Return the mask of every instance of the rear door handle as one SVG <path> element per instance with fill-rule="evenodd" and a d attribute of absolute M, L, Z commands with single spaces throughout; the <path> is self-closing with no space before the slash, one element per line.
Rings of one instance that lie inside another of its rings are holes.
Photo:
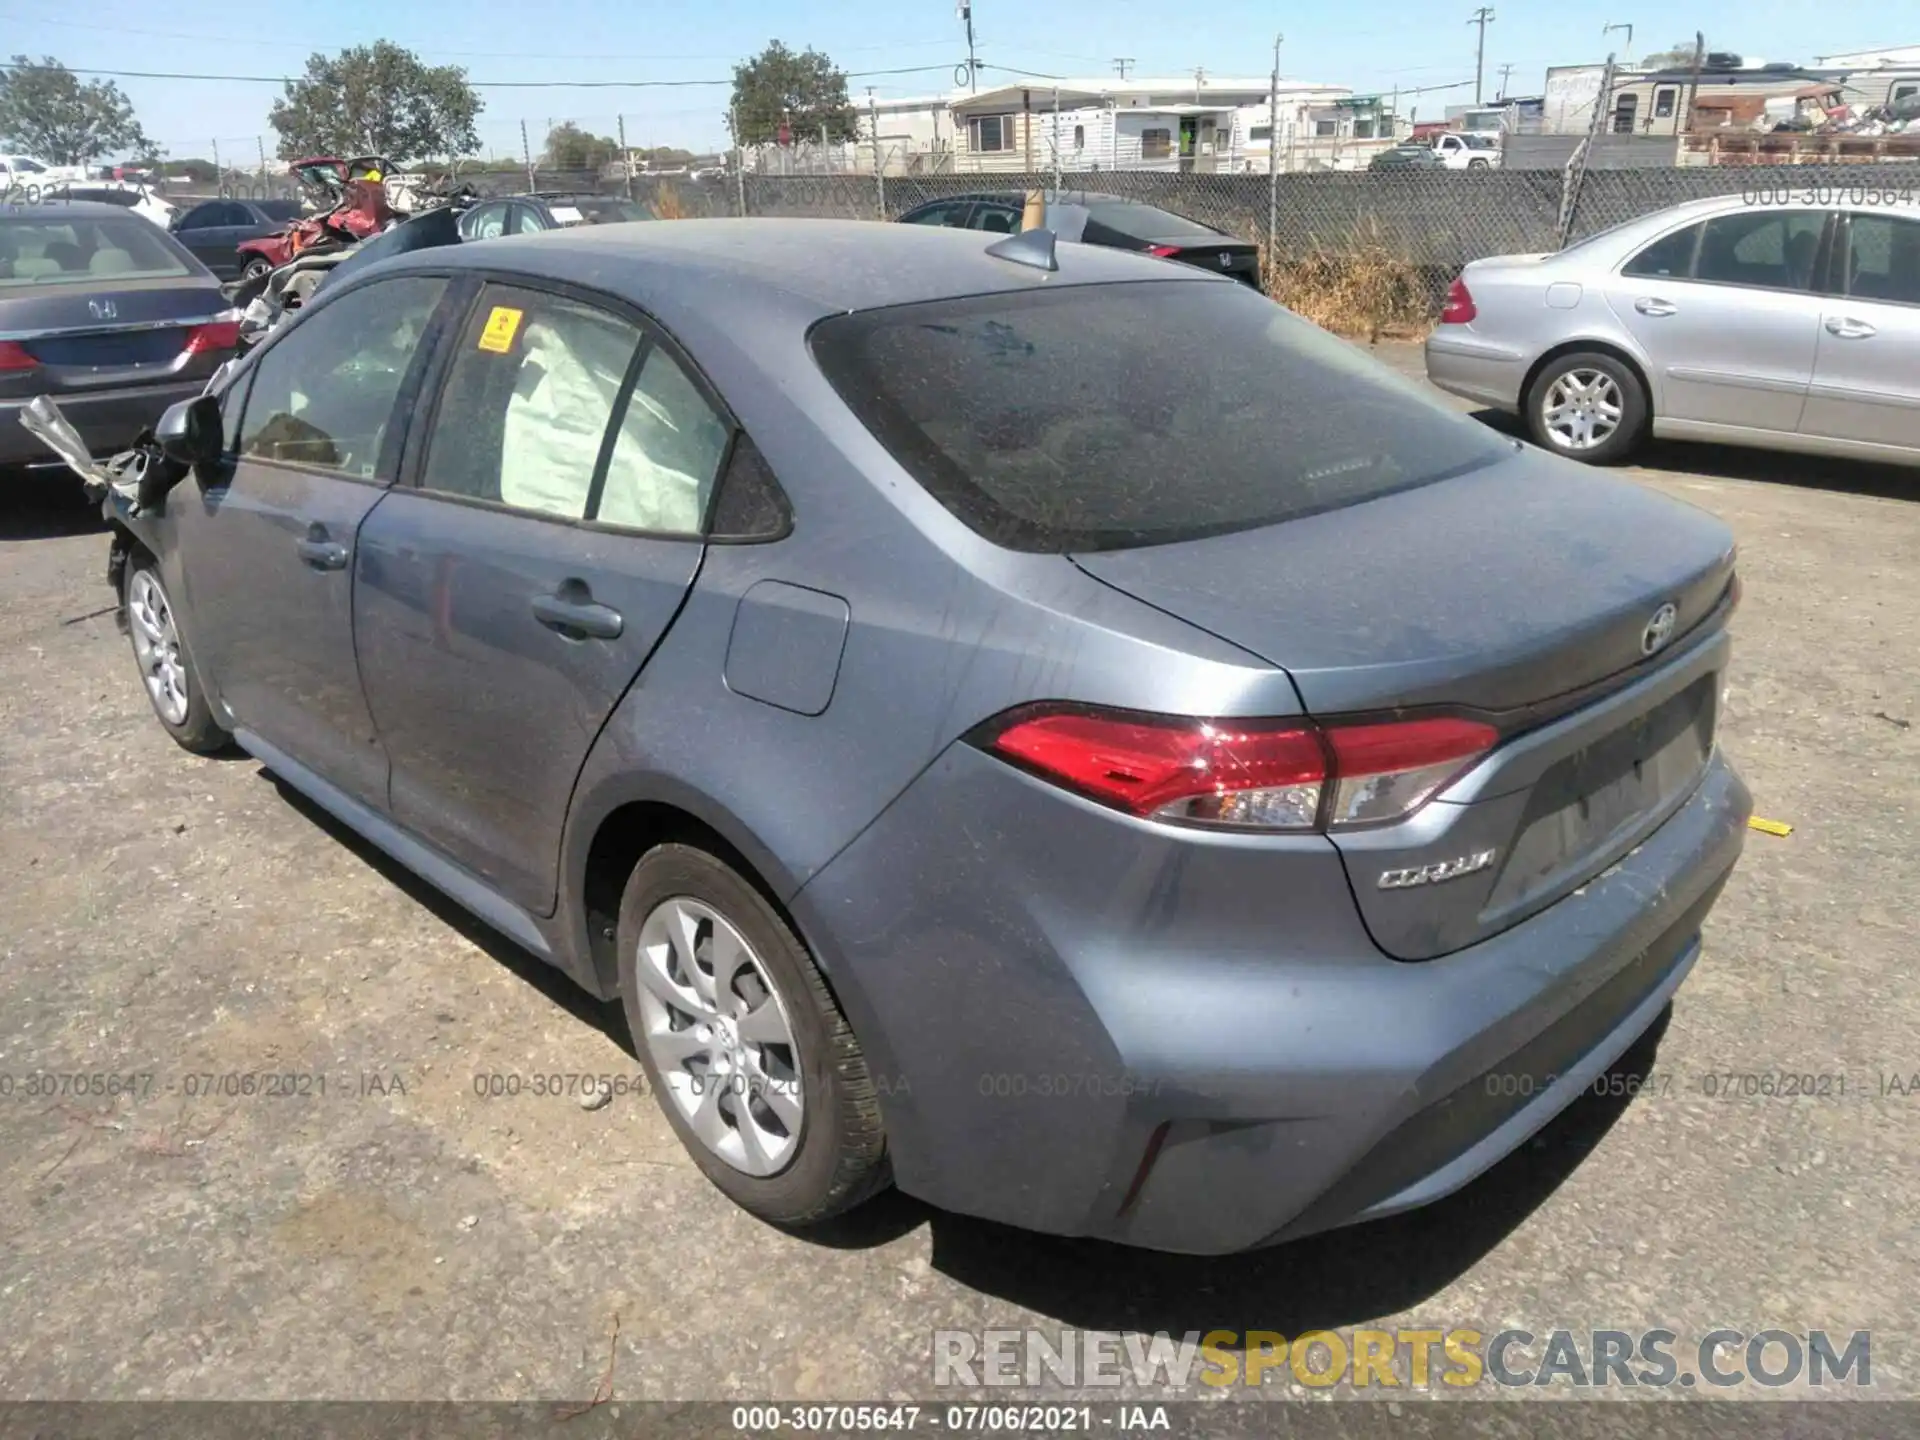
<path fill-rule="evenodd" d="M 1873 337 L 1877 332 L 1876 328 L 1866 322 L 1843 316 L 1834 316 L 1826 319 L 1825 327 L 1828 332 L 1838 338 L 1849 339 L 1861 339 Z"/>
<path fill-rule="evenodd" d="M 534 596 L 531 605 L 534 615 L 545 626 L 571 638 L 585 637 L 603 639 L 616 639 L 622 634 L 624 626 L 623 616 L 618 611 L 587 598 L 580 599 L 570 598 L 563 594 Z"/>
<path fill-rule="evenodd" d="M 340 570 L 346 567 L 350 553 L 345 545 L 330 540 L 322 533 L 311 535 L 296 542 L 296 552 L 305 563 L 317 569 L 326 570 Z"/>
<path fill-rule="evenodd" d="M 1666 317 L 1676 313 L 1676 307 L 1663 299 L 1651 297 L 1643 297 L 1635 301 L 1634 307 L 1639 313 L 1652 317 Z"/>

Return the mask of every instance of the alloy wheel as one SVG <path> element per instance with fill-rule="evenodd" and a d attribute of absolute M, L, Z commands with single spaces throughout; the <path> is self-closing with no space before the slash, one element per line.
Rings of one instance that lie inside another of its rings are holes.
<path fill-rule="evenodd" d="M 639 929 L 637 964 L 642 1040 L 668 1098 L 706 1148 L 737 1170 L 756 1177 L 770 1176 L 786 1166 L 800 1145 L 805 1103 L 791 1021 L 763 961 L 743 934 L 716 908 L 682 895 L 662 901 L 647 916 Z"/>
<path fill-rule="evenodd" d="M 140 569 L 130 581 L 127 606 L 130 634 L 143 679 L 156 712 L 170 725 L 184 726 L 190 705 L 186 672 L 173 613 L 162 585 L 150 570 Z"/>
<path fill-rule="evenodd" d="M 1624 411 L 1624 399 L 1617 381 L 1602 370 L 1579 367 L 1555 378 L 1541 400 L 1542 425 L 1557 447 L 1572 451 L 1591 450 L 1605 443 L 1618 430 Z"/>

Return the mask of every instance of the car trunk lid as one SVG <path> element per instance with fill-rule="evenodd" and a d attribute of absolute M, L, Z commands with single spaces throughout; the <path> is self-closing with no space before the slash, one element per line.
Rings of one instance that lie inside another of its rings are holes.
<path fill-rule="evenodd" d="M 1436 711 L 1467 714 L 1495 725 L 1502 742 L 1434 801 L 1398 823 L 1331 832 L 1374 940 L 1397 959 L 1430 959 L 1496 933 L 1568 893 L 1642 840 L 1697 784 L 1711 749 L 1734 557 L 1730 533 L 1710 515 L 1527 452 L 1498 465 L 1267 528 L 1166 546 L 1076 555 L 1088 574 L 1286 669 L 1314 718 L 1393 719 Z"/>
<path fill-rule="evenodd" d="M 235 343 L 220 328 L 234 319 L 220 290 L 212 281 L 196 277 L 186 281 L 165 280 L 131 283 L 109 289 L 90 285 L 55 285 L 0 292 L 0 344 L 6 345 L 10 363 L 0 366 L 0 393 L 23 391 L 60 394 L 127 385 L 187 372 L 202 350 L 215 365 Z"/>

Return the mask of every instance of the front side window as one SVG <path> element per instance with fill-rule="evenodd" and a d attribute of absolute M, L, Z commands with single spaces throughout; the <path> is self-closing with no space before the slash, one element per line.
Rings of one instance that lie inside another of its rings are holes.
<path fill-rule="evenodd" d="M 1444 478 L 1511 455 L 1510 443 L 1440 406 L 1328 335 L 1243 287 L 1162 280 L 999 294 L 839 315 L 814 327 L 812 353 L 843 402 L 921 485 L 955 516 L 993 542 L 1015 549 L 1055 553 L 1148 545 L 1260 527 Z"/>
<path fill-rule="evenodd" d="M 654 346 L 631 321 L 570 299 L 496 285 L 485 291 L 458 344 L 439 407 L 421 481 L 422 487 L 564 520 L 591 520 L 665 533 L 697 535 L 728 438 L 727 427 L 667 350 Z M 600 460 L 611 428 L 614 432 L 604 468 Z"/>
<path fill-rule="evenodd" d="M 906 223 L 938 227 L 959 227 L 964 225 L 972 202 L 963 200 L 941 203 L 924 207 L 903 218 Z"/>
<path fill-rule="evenodd" d="M 192 230 L 213 227 L 224 223 L 224 206 L 219 202 L 212 202 L 197 206 L 188 212 L 179 222 L 177 228 L 181 230 Z"/>
<path fill-rule="evenodd" d="M 1814 210 L 1752 210 L 1717 216 L 1705 222 L 1693 272 L 1695 280 L 1773 290 L 1804 290 L 1810 285 L 1827 214 Z"/>
<path fill-rule="evenodd" d="M 1012 233 L 1018 231 L 1022 212 L 1006 205 L 981 201 L 975 208 L 969 222 L 969 228 L 996 233 Z"/>
<path fill-rule="evenodd" d="M 240 457 L 321 469 L 352 479 L 374 479 L 392 422 L 398 397 L 448 282 L 438 277 L 400 277 L 352 291 L 305 314 L 257 359 L 240 429 Z"/>
<path fill-rule="evenodd" d="M 1884 216 L 1854 214 L 1849 222 L 1847 294 L 1858 299 L 1920 306 L 1920 222 Z"/>

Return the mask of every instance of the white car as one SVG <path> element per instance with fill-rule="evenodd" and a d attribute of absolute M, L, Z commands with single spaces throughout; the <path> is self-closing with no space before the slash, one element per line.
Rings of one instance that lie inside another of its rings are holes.
<path fill-rule="evenodd" d="M 82 183 L 59 183 L 48 185 L 40 191 L 40 200 L 45 203 L 84 202 L 112 204 L 128 209 L 162 229 L 169 229 L 177 207 L 144 187 L 130 182 L 106 180 L 95 180 Z"/>
<path fill-rule="evenodd" d="M 0 155 L 0 199 L 11 199 L 15 201 L 30 201 L 49 184 L 83 181 L 88 177 L 85 166 L 57 166 L 30 156 L 18 155 Z"/>
<path fill-rule="evenodd" d="M 1488 134 L 1465 132 L 1448 132 L 1435 136 L 1431 146 L 1446 168 L 1480 170 L 1500 167 L 1502 157 L 1498 138 Z"/>

